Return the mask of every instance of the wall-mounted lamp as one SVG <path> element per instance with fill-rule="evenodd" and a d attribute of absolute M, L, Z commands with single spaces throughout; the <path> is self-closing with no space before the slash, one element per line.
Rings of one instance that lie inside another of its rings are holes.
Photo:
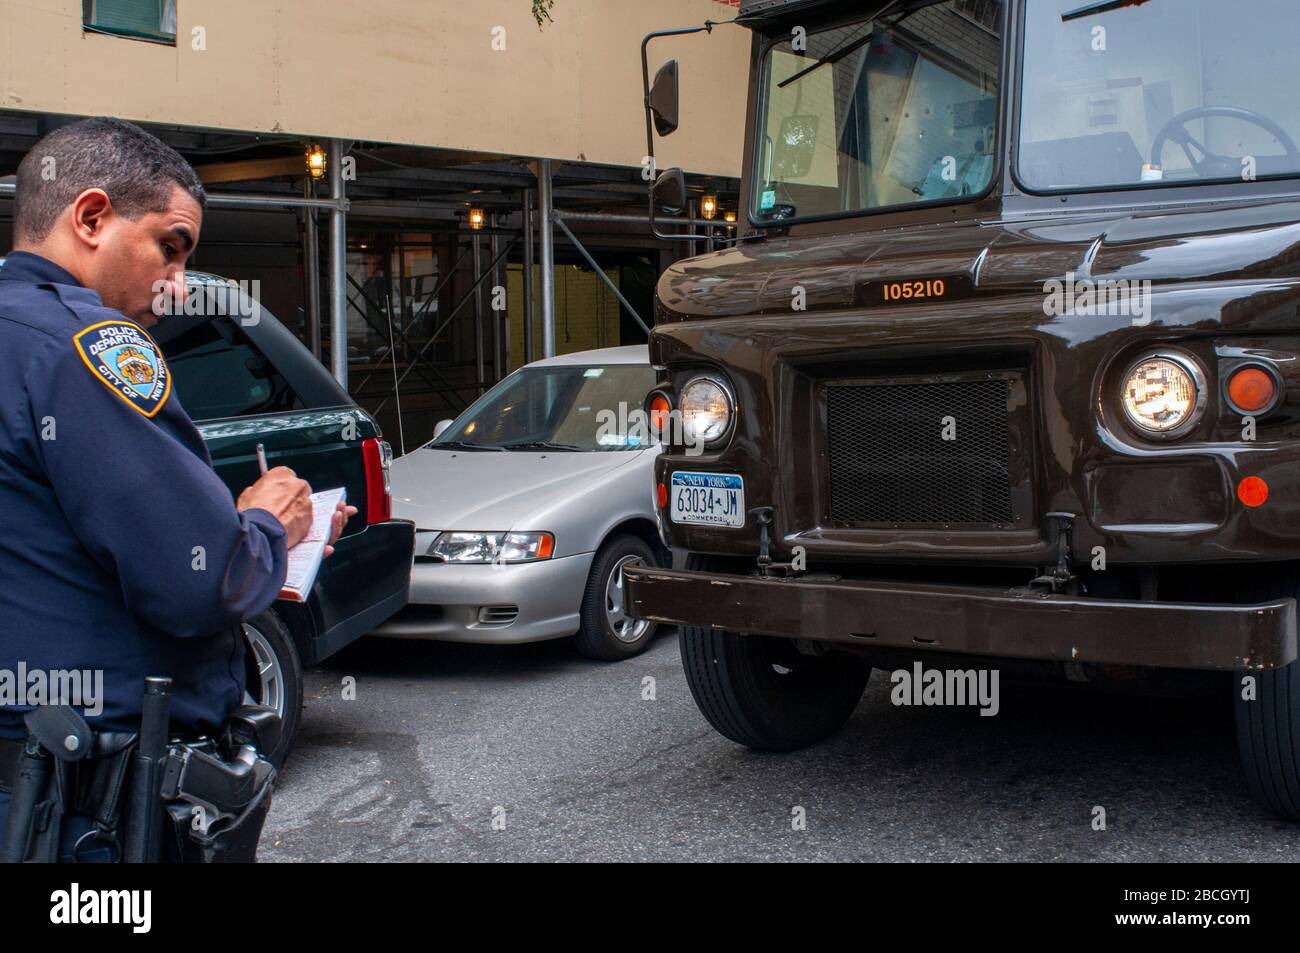
<path fill-rule="evenodd" d="M 729 211 L 724 214 L 724 221 L 728 223 L 733 223 L 733 224 L 737 222 L 737 213 L 734 211 Z"/>
<path fill-rule="evenodd" d="M 306 160 L 307 168 L 312 178 L 320 179 L 325 176 L 327 169 L 327 161 L 326 154 L 319 145 L 313 145 L 306 151 Z"/>
<path fill-rule="evenodd" d="M 716 195 L 703 195 L 700 201 L 700 212 L 703 218 L 710 221 L 716 217 L 718 210 L 718 201 Z"/>
<path fill-rule="evenodd" d="M 468 215 L 468 222 L 472 230 L 480 230 L 483 226 L 485 219 L 485 214 L 482 208 L 470 208 Z"/>

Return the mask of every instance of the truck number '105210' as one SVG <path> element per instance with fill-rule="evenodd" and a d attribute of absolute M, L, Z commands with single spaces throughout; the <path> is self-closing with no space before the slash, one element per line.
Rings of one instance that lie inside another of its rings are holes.
<path fill-rule="evenodd" d="M 675 472 L 671 475 L 670 516 L 673 522 L 743 528 L 745 519 L 743 480 L 740 476 L 731 474 Z"/>
<path fill-rule="evenodd" d="M 943 297 L 946 289 L 944 280 L 940 279 L 916 281 L 887 282 L 883 285 L 882 292 L 884 301 L 914 300 Z"/>

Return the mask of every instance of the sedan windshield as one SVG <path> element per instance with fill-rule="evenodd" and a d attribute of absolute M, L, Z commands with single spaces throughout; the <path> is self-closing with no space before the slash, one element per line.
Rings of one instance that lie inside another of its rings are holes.
<path fill-rule="evenodd" d="M 1300 6 L 1293 0 L 1146 0 L 1139 6 L 1117 7 L 1074 0 L 1031 0 L 1026 4 L 1018 174 L 1023 185 L 1036 192 L 1248 180 L 1300 173 L 1300 100 L 1295 43 L 1300 34 Z"/>
<path fill-rule="evenodd" d="M 770 49 L 765 58 L 752 219 L 757 223 L 850 213 L 931 201 L 956 200 L 983 192 L 993 180 L 1002 12 L 1001 0 L 949 0 L 920 5 L 895 2 L 882 6 L 876 17 L 804 35 L 800 29 Z"/>
<path fill-rule="evenodd" d="M 619 365 L 589 366 L 524 367 L 502 381 L 466 410 L 430 447 L 440 449 L 595 451 L 637 449 L 650 444 L 648 432 L 639 424 L 646 395 L 655 383 L 655 372 L 647 365 Z"/>

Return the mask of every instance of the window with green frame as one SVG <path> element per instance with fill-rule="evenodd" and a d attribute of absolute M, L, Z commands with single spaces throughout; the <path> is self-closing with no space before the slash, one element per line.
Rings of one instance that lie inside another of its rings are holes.
<path fill-rule="evenodd" d="M 174 44 L 176 39 L 176 0 L 83 0 L 83 22 L 86 30 L 145 40 Z"/>

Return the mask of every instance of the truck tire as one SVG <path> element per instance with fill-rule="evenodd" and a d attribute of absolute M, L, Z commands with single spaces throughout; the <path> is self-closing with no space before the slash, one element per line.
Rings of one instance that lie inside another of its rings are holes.
<path fill-rule="evenodd" d="M 803 654 L 792 639 L 752 635 L 703 627 L 683 626 L 678 639 L 687 681 L 697 706 L 714 728 L 729 739 L 751 748 L 769 751 L 793 751 L 816 743 L 837 732 L 856 709 L 872 669 L 864 660 L 845 653 Z M 726 572 L 727 562 L 691 554 L 686 568 L 704 571 Z"/>
<path fill-rule="evenodd" d="M 1238 747 L 1248 787 L 1253 797 L 1280 817 L 1293 822 L 1300 821 L 1300 662 L 1294 661 L 1284 667 L 1270 671 L 1238 672 L 1233 682 Z M 1277 567 L 1275 573 L 1263 573 L 1240 594 L 1244 601 L 1257 602 L 1285 596 L 1300 597 L 1295 566 Z M 1253 679 L 1254 700 L 1248 700 L 1248 679 Z"/>
<path fill-rule="evenodd" d="M 246 690 L 245 702 L 268 705 L 276 709 L 282 720 L 281 739 L 272 752 L 260 752 L 278 769 L 282 767 L 293 745 L 300 722 L 304 696 L 302 665 L 291 635 L 274 610 L 269 609 L 243 624 L 245 639 Z"/>
<path fill-rule="evenodd" d="M 1250 673 L 1255 680 L 1255 701 L 1244 700 L 1243 672 L 1234 685 L 1238 746 L 1249 790 L 1255 799 L 1286 820 L 1300 823 L 1300 663 L 1293 662 L 1283 668 L 1271 671 Z"/>
<path fill-rule="evenodd" d="M 650 645 L 658 628 L 655 622 L 626 616 L 623 594 L 622 569 L 625 565 L 657 565 L 658 561 L 650 546 L 642 539 L 632 534 L 620 533 L 609 538 L 601 546 L 593 560 L 580 609 L 580 629 L 573 639 L 578 651 L 589 658 L 608 661 L 622 660 L 640 654 Z"/>

